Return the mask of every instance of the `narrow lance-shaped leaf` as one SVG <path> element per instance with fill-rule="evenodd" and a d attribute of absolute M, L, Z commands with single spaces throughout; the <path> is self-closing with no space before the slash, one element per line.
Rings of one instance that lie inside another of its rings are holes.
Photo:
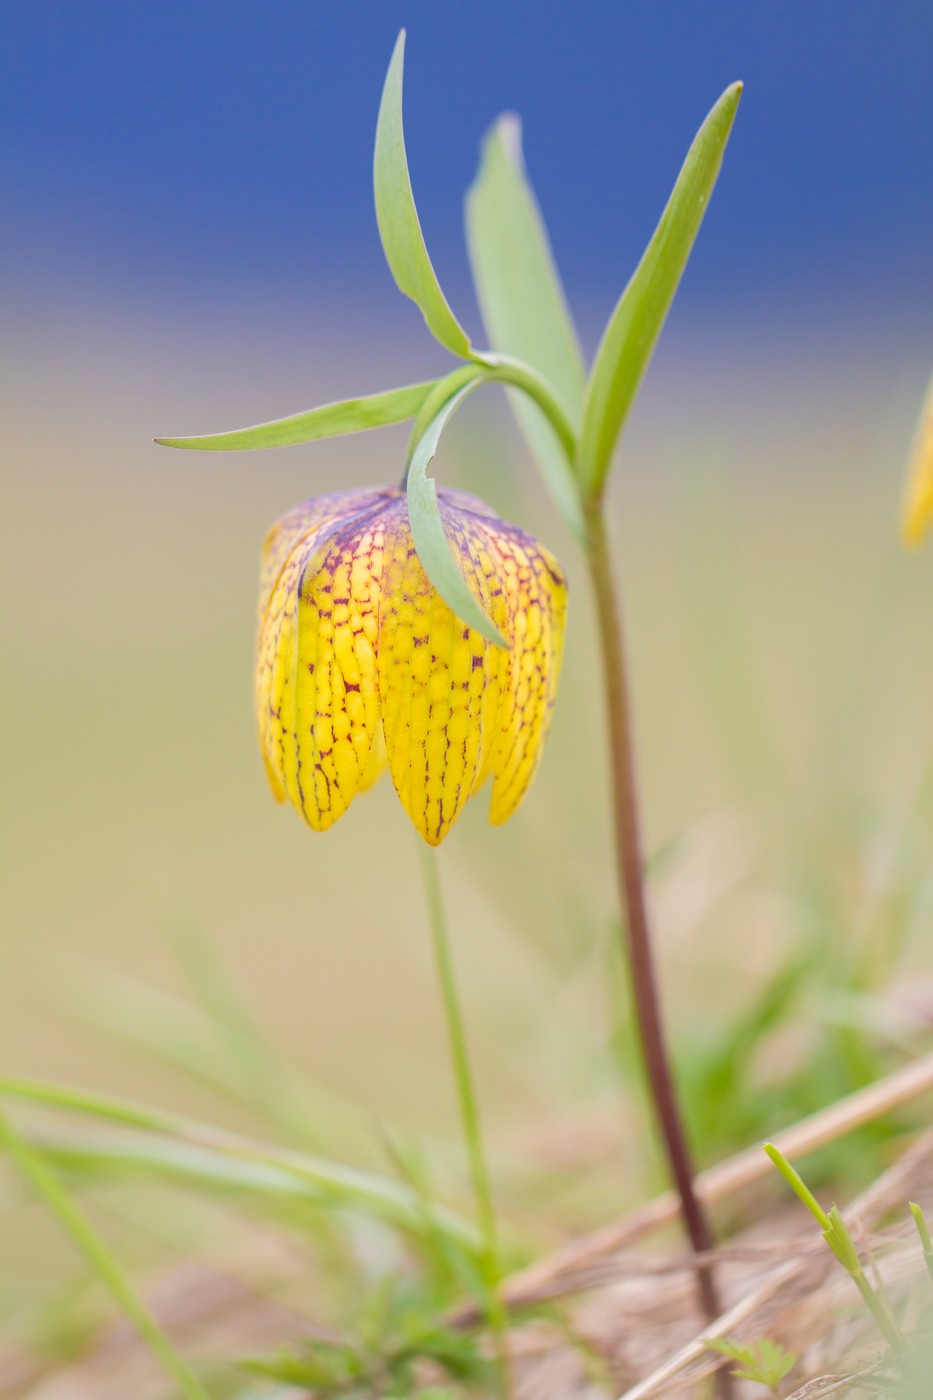
<path fill-rule="evenodd" d="M 364 431 L 408 420 L 416 416 L 422 405 L 439 381 L 432 380 L 366 396 L 323 405 L 307 411 L 247 428 L 200 436 L 155 438 L 160 445 L 194 450 L 225 451 L 252 450 L 293 445 L 320 439 Z"/>
<path fill-rule="evenodd" d="M 579 471 L 582 486 L 587 496 L 598 496 L 606 481 L 614 447 L 638 388 L 679 283 L 716 182 L 743 86 L 737 82 L 725 91 L 707 117 L 692 144 L 663 215 L 636 270 L 621 297 L 604 333 L 589 380 L 584 408 Z"/>
<path fill-rule="evenodd" d="M 543 218 L 524 169 L 519 118 L 507 113 L 494 125 L 484 141 L 478 175 L 467 194 L 465 210 L 468 249 L 475 287 L 487 335 L 494 349 L 517 357 L 536 368 L 553 384 L 570 410 L 575 424 L 580 420 L 586 375 L 577 336 L 557 270 Z M 582 535 L 581 513 L 572 465 L 546 416 L 526 395 L 507 391 L 514 414 L 558 508 L 572 530 Z"/>
<path fill-rule="evenodd" d="M 452 311 L 441 289 L 427 251 L 412 191 L 405 146 L 402 113 L 402 98 L 405 30 L 398 37 L 386 77 L 378 116 L 374 158 L 374 190 L 377 221 L 384 252 L 392 274 L 400 290 L 418 305 L 430 330 L 437 340 L 454 354 L 467 358 L 472 354 L 469 338 Z"/>
<path fill-rule="evenodd" d="M 521 122 L 514 113 L 501 116 L 484 138 L 479 171 L 467 194 L 465 208 L 468 250 L 483 321 L 493 347 L 530 363 L 551 380 L 576 416 L 581 412 L 585 382 L 585 371 L 576 331 L 557 270 L 546 228 L 523 164 Z"/>
<path fill-rule="evenodd" d="M 407 500 L 413 540 L 420 560 L 432 584 L 457 617 L 495 644 L 507 648 L 509 644 L 486 616 L 466 582 L 452 552 L 441 517 L 434 480 L 426 476 L 427 468 L 435 455 L 441 434 L 447 422 L 463 401 L 483 380 L 478 378 L 462 386 L 439 410 L 418 441 L 410 462 L 407 479 Z"/>
<path fill-rule="evenodd" d="M 136 1161 L 170 1169 L 175 1160 L 174 1151 L 196 1154 L 193 1160 L 221 1159 L 213 1174 L 215 1180 L 223 1180 L 225 1171 L 251 1188 L 274 1187 L 287 1177 L 300 1189 L 350 1209 L 385 1217 L 414 1230 L 424 1225 L 423 1203 L 406 1183 L 299 1151 L 270 1146 L 180 1115 L 155 1109 L 118 1098 L 44 1082 L 0 1077 L 0 1100 L 11 1099 L 60 1109 L 132 1130 L 161 1135 L 158 1143 L 109 1137 L 85 1142 L 88 1158 L 100 1164 Z M 451 1211 L 437 1206 L 434 1221 L 466 1245 L 473 1246 L 477 1240 L 472 1227 Z"/>

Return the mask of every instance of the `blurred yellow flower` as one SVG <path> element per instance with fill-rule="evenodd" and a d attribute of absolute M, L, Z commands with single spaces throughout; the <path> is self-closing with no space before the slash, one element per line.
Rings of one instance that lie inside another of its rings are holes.
<path fill-rule="evenodd" d="M 902 515 L 902 534 L 906 544 L 915 548 L 922 542 L 933 520 L 933 377 L 931 379 L 918 425 L 908 467 L 908 473 Z"/>
<path fill-rule="evenodd" d="M 333 493 L 301 504 L 277 522 L 266 537 L 262 560 L 255 704 L 261 745 L 272 790 L 279 801 L 289 800 L 316 831 L 329 828 L 388 765 L 399 798 L 418 831 L 431 846 L 443 841 L 469 797 L 492 775 L 491 823 L 504 823 L 522 801 L 538 765 L 556 693 L 566 610 L 566 580 L 558 562 L 533 537 L 499 519 L 476 497 L 439 489 L 438 501 L 448 539 L 475 598 L 511 646 L 506 652 L 456 617 L 429 580 L 414 548 L 404 490 L 389 487 Z"/>

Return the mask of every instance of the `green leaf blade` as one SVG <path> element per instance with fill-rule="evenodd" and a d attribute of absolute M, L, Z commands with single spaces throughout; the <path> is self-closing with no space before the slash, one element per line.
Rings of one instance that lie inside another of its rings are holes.
<path fill-rule="evenodd" d="M 588 497 L 599 497 L 608 475 L 613 450 L 658 338 L 690 254 L 717 179 L 743 88 L 737 82 L 724 92 L 707 117 L 690 148 L 662 217 L 640 262 L 612 314 L 596 356 L 585 398 L 580 453 L 581 482 Z"/>
<path fill-rule="evenodd" d="M 241 429 L 206 435 L 156 438 L 154 442 L 168 447 L 205 451 L 243 451 L 295 445 L 326 438 L 360 432 L 405 421 L 416 416 L 424 402 L 439 381 L 431 380 L 380 393 L 331 403 L 287 417 Z"/>
<path fill-rule="evenodd" d="M 454 557 L 440 513 L 435 481 L 425 473 L 436 452 L 441 433 L 452 415 L 468 395 L 485 380 L 481 374 L 453 394 L 435 415 L 419 439 L 412 455 L 407 477 L 407 498 L 410 522 L 415 549 L 431 582 L 456 616 L 494 644 L 508 649 L 509 643 L 486 616 L 469 587 Z"/>
<path fill-rule="evenodd" d="M 468 251 L 478 302 L 486 331 L 493 349 L 528 362 L 555 386 L 571 412 L 575 427 L 580 422 L 585 386 L 585 372 L 576 329 L 569 310 L 541 212 L 523 165 L 520 119 L 509 113 L 499 119 L 484 139 L 478 173 L 466 196 L 465 216 Z M 519 427 L 560 513 L 578 538 L 583 535 L 578 496 L 571 462 L 542 410 L 523 394 L 506 391 Z"/>
<path fill-rule="evenodd" d="M 552 381 L 576 416 L 582 410 L 585 376 L 582 354 L 543 218 L 523 164 L 520 120 L 513 114 L 504 114 L 484 139 L 478 175 L 467 193 L 465 210 L 468 251 L 484 326 L 494 349 L 517 357 L 534 366 Z"/>
<path fill-rule="evenodd" d="M 431 332 L 444 347 L 464 359 L 472 355 L 470 340 L 451 309 L 442 291 L 426 248 L 411 185 L 403 129 L 402 100 L 405 33 L 403 28 L 396 42 L 384 85 L 377 123 L 374 159 L 374 192 L 377 222 L 385 256 L 399 290 L 418 305 Z"/>
<path fill-rule="evenodd" d="M 138 1166 L 168 1175 L 180 1175 L 217 1184 L 229 1183 L 262 1193 L 302 1195 L 387 1219 L 416 1233 L 427 1229 L 423 1202 L 411 1188 L 393 1178 L 296 1150 L 271 1146 L 180 1115 L 115 1097 L 49 1083 L 2 1076 L 0 1080 L 0 1110 L 7 1099 L 61 1110 L 126 1129 L 127 1133 L 92 1139 L 56 1139 L 43 1138 L 43 1148 L 68 1167 L 85 1162 L 98 1166 Z M 430 1223 L 431 1230 L 441 1229 L 461 1246 L 473 1249 L 477 1244 L 474 1228 L 446 1207 L 436 1205 Z"/>

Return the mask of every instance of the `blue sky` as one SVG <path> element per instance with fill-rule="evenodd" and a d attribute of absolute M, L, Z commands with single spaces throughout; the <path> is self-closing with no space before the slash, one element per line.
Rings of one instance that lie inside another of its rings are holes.
<path fill-rule="evenodd" d="M 165 299 L 257 293 L 283 283 L 330 298 L 385 295 L 372 207 L 370 170 L 373 130 L 382 78 L 399 25 L 407 25 L 406 123 L 415 190 L 431 251 L 453 296 L 466 293 L 460 207 L 483 131 L 502 109 L 513 108 L 523 116 L 527 159 L 572 294 L 585 298 L 622 285 L 659 212 L 693 131 L 724 85 L 741 77 L 747 85 L 727 163 L 690 275 L 690 295 L 699 305 L 728 295 L 732 304 L 822 296 L 923 304 L 933 289 L 933 7 L 925 0 L 886 5 L 858 0 L 617 0 L 613 3 L 390 0 L 263 0 L 79 0 L 7 0 L 0 18 L 2 281 L 34 287 L 129 285 Z"/>

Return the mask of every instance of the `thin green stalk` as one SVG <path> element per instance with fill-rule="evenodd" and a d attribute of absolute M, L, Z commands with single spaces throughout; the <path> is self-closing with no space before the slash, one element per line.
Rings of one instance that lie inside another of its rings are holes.
<path fill-rule="evenodd" d="M 570 411 L 553 385 L 532 366 L 514 357 L 487 352 L 471 363 L 460 367 L 436 382 L 426 396 L 414 418 L 408 449 L 403 485 L 417 444 L 439 410 L 461 390 L 468 386 L 475 388 L 488 383 L 497 383 L 521 390 L 538 405 L 550 423 L 567 458 L 568 466 L 573 462 L 577 448 L 576 431 Z"/>
<path fill-rule="evenodd" d="M 207 1392 L 181 1359 L 151 1312 L 134 1290 L 116 1260 L 85 1218 L 57 1176 L 34 1149 L 16 1130 L 0 1109 L 0 1145 L 10 1156 L 23 1178 L 54 1216 L 107 1288 L 117 1305 L 135 1328 L 185 1400 L 210 1400 Z"/>
<path fill-rule="evenodd" d="M 764 1151 L 795 1193 L 821 1226 L 824 1239 L 836 1258 L 853 1280 L 884 1338 L 895 1354 L 902 1355 L 906 1349 L 906 1344 L 893 1315 L 864 1272 L 858 1252 L 850 1230 L 837 1206 L 833 1205 L 829 1212 L 825 1211 L 797 1172 L 773 1143 L 764 1144 Z"/>
<path fill-rule="evenodd" d="M 624 935 L 640 1041 L 652 1097 L 671 1172 L 680 1197 L 683 1220 L 695 1254 L 704 1255 L 712 1248 L 712 1236 L 694 1188 L 694 1171 L 675 1091 L 662 1020 L 644 888 L 644 871 L 621 611 L 618 602 L 603 500 L 593 498 L 586 505 L 588 559 L 598 618 L 609 734 L 609 752 L 615 824 L 615 852 L 620 895 L 625 912 Z M 697 1265 L 697 1283 L 704 1311 L 711 1320 L 719 1316 L 721 1309 L 711 1268 L 705 1263 Z M 723 1393 L 730 1387 L 728 1377 L 720 1371 L 718 1382 Z"/>
<path fill-rule="evenodd" d="M 829 1214 L 824 1210 L 801 1176 L 778 1149 L 771 1143 L 766 1143 L 763 1150 L 797 1196 L 817 1221 L 827 1238 L 832 1230 L 832 1221 Z"/>
<path fill-rule="evenodd" d="M 891 1314 L 862 1270 L 850 1275 L 887 1343 L 896 1354 L 903 1354 L 906 1349 L 905 1341 Z"/>
<path fill-rule="evenodd" d="M 482 1245 L 481 1264 L 489 1324 L 495 1340 L 502 1393 L 505 1398 L 511 1394 L 511 1378 L 507 1345 L 508 1315 L 502 1297 L 497 1228 L 477 1102 L 450 948 L 446 918 L 435 855 L 431 849 L 419 842 L 425 894 L 457 1091 L 462 1128 L 466 1147 Z"/>
<path fill-rule="evenodd" d="M 909 1207 L 917 1229 L 921 1244 L 928 1273 L 933 1281 L 933 1245 L 921 1206 L 911 1201 Z"/>
<path fill-rule="evenodd" d="M 480 362 L 491 370 L 493 379 L 521 390 L 536 402 L 550 423 L 571 465 L 575 461 L 577 450 L 577 432 L 570 410 L 552 382 L 532 366 L 513 356 L 488 352 L 481 357 Z"/>

